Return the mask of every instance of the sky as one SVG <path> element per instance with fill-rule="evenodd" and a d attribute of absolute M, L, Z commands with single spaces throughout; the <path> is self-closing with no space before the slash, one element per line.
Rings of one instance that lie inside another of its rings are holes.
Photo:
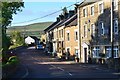
<path fill-rule="evenodd" d="M 13 14 L 13 18 L 11 26 L 21 26 L 30 24 L 34 23 L 43 22 L 52 21 L 54 22 L 59 15 L 60 14 L 63 12 L 61 11 L 52 15 L 46 16 L 48 17 L 41 18 L 42 17 L 57 11 L 62 9 L 63 8 L 71 5 L 76 3 L 77 2 L 78 2 L 77 0 L 69 1 L 64 2 L 66 1 L 64 0 L 65 1 L 59 0 L 59 2 L 53 0 L 53 2 L 47 1 L 48 0 L 36 1 L 38 0 L 31 1 L 33 0 L 28 1 L 26 0 L 24 4 L 24 6 L 26 7 L 22 8 L 22 12 L 18 12 L 18 14 L 14 15 Z M 74 5 L 70 7 L 69 6 L 68 10 L 73 10 L 75 6 Z M 35 20 L 32 19 L 35 19 L 38 18 L 40 19 Z M 33 21 L 28 21 L 30 20 L 34 20 Z M 80 2 L 81 0 L 79 1 Z"/>

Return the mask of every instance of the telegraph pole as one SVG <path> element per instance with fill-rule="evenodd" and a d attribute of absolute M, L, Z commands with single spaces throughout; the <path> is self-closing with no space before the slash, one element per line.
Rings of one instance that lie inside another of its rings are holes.
<path fill-rule="evenodd" d="M 24 40 L 24 44 L 25 43 L 25 39 L 26 31 L 26 26 L 24 26 L 24 32 L 23 30 L 24 35 L 23 33 Z"/>
<path fill-rule="evenodd" d="M 114 49 L 113 51 L 114 45 L 114 28 L 113 21 L 114 15 L 113 17 L 114 13 L 113 10 L 114 4 L 113 0 L 111 0 L 111 57 L 114 58 Z"/>

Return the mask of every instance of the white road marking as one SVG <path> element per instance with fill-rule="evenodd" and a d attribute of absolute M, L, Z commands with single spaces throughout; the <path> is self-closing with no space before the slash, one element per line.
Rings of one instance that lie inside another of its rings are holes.
<path fill-rule="evenodd" d="M 71 73 L 66 71 L 63 69 L 59 67 L 53 66 L 55 65 L 49 65 L 51 66 L 58 69 L 67 73 L 71 76 L 73 75 Z"/>
<path fill-rule="evenodd" d="M 63 71 L 65 70 L 59 67 L 56 67 L 59 69 Z"/>
<path fill-rule="evenodd" d="M 69 72 L 67 73 L 71 76 L 73 75 Z"/>
<path fill-rule="evenodd" d="M 53 66 L 55 65 L 49 65 L 60 70 L 64 71 L 65 70 L 59 67 Z"/>
<path fill-rule="evenodd" d="M 86 68 L 88 66 L 83 66 L 81 67 Z"/>
<path fill-rule="evenodd" d="M 112 74 L 119 75 L 120 75 L 120 71 L 119 73 L 114 73 Z"/>
<path fill-rule="evenodd" d="M 99 68 L 95 68 L 95 69 L 100 70 Z"/>
<path fill-rule="evenodd" d="M 25 69 L 26 73 L 22 76 L 22 78 L 26 78 L 29 74 L 28 69 L 26 66 Z"/>
<path fill-rule="evenodd" d="M 55 68 L 57 67 L 53 65 L 49 65 L 51 66 Z"/>

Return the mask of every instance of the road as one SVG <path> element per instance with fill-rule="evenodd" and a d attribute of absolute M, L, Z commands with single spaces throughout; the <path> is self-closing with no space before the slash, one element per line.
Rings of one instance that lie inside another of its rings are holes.
<path fill-rule="evenodd" d="M 11 77 L 16 78 L 21 75 L 20 74 L 24 73 L 24 76 L 21 78 L 28 78 L 26 79 L 33 78 L 79 78 L 83 79 L 81 78 L 87 78 L 85 79 L 89 78 L 89 79 L 91 78 L 96 80 L 97 79 L 103 79 L 107 80 L 105 79 L 112 80 L 120 80 L 120 74 L 99 65 L 91 64 L 80 64 L 82 63 L 77 64 L 73 61 L 74 62 L 66 61 L 60 61 L 55 58 L 53 58 L 49 56 L 45 55 L 46 54 L 42 51 L 44 50 L 37 50 L 33 47 L 28 47 L 30 48 L 23 48 L 18 51 L 16 51 L 18 56 L 19 56 L 19 58 L 21 62 L 22 66 L 19 67 L 23 67 L 24 65 L 24 70 L 20 70 L 21 68 Z"/>

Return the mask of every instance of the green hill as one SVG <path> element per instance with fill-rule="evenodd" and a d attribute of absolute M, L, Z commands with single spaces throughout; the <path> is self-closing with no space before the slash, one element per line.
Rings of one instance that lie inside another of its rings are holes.
<path fill-rule="evenodd" d="M 51 24 L 53 23 L 51 22 L 42 22 L 40 23 L 36 23 L 24 26 L 13 26 L 8 28 L 7 31 L 8 32 L 10 32 L 14 30 L 22 31 L 26 30 L 27 31 L 39 31 L 43 30 Z"/>
<path fill-rule="evenodd" d="M 20 31 L 21 33 L 25 32 L 26 35 L 39 36 L 41 35 L 39 34 L 42 34 L 44 29 L 46 28 L 54 22 L 42 22 L 40 23 L 36 23 L 24 26 L 16 26 L 8 27 L 7 32 L 8 36 L 12 31 Z"/>

